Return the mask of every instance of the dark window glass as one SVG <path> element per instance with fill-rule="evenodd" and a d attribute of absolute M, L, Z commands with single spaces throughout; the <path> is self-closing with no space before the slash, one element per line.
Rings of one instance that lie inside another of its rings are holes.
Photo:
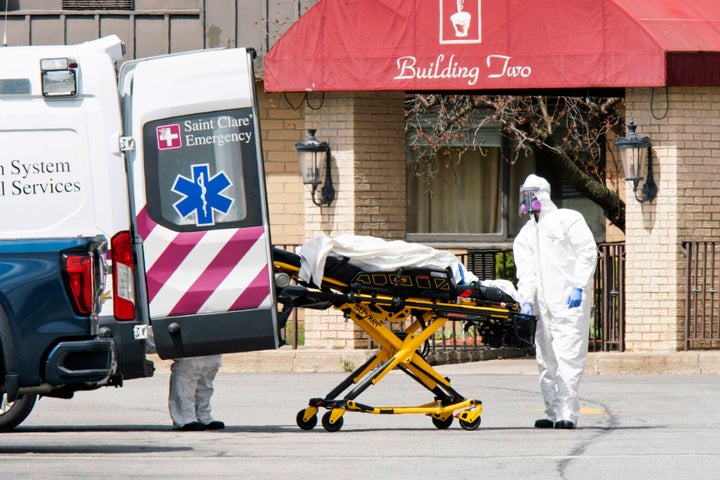
<path fill-rule="evenodd" d="M 143 128 L 147 203 L 149 215 L 154 221 L 171 229 L 181 231 L 203 230 L 215 228 L 236 228 L 262 225 L 261 195 L 256 137 L 252 109 L 248 107 L 242 109 L 189 115 L 164 119 L 147 123 Z"/>
<path fill-rule="evenodd" d="M 134 7 L 133 0 L 62 0 L 62 8 L 66 10 L 132 10 Z"/>
<path fill-rule="evenodd" d="M 29 79 L 0 79 L 0 95 L 23 94 L 31 94 L 31 84 Z"/>

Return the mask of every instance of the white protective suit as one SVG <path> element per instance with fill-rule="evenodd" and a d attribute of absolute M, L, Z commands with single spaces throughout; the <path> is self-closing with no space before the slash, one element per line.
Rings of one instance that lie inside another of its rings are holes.
<path fill-rule="evenodd" d="M 529 175 L 521 188 L 537 188 L 535 195 L 542 205 L 537 222 L 532 214 L 515 239 L 513 248 L 518 280 L 518 293 L 522 302 L 531 302 L 538 321 L 535 342 L 541 389 L 544 399 L 547 419 L 553 422 L 569 421 L 576 425 L 579 414 L 578 386 L 582 375 L 587 355 L 591 303 L 589 295 L 597 258 L 597 248 L 591 231 L 580 213 L 569 209 L 558 209 L 551 200 L 549 183 L 544 179 L 535 175 Z M 568 308 L 568 298 L 572 290 L 577 287 L 582 288 L 582 301 L 579 307 Z"/>
<path fill-rule="evenodd" d="M 210 400 L 214 392 L 213 382 L 222 362 L 222 354 L 208 356 L 179 358 L 174 360 L 171 366 L 171 373 L 169 385 L 169 410 L 173 423 L 173 428 L 179 428 L 191 423 L 196 422 L 207 425 L 214 421 L 211 412 Z"/>

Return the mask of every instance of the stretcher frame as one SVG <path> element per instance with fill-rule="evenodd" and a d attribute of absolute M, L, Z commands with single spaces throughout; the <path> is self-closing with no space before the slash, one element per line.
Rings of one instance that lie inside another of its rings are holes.
<path fill-rule="evenodd" d="M 482 404 L 480 400 L 465 397 L 452 388 L 450 379 L 442 376 L 427 362 L 421 353 L 428 340 L 450 320 L 461 320 L 486 332 L 503 337 L 511 335 L 519 339 L 525 348 L 532 349 L 536 317 L 521 314 L 517 302 L 496 301 L 457 296 L 458 290 L 454 284 L 447 284 L 448 278 L 438 274 L 434 281 L 443 291 L 439 298 L 397 295 L 399 289 L 394 289 L 395 295 L 383 294 L 381 288 L 358 288 L 357 283 L 329 276 L 327 267 L 320 287 L 299 279 L 300 259 L 296 254 L 274 248 L 274 271 L 288 274 L 297 284 L 281 289 L 278 294 L 278 302 L 284 307 L 280 313 L 281 322 L 285 323 L 294 307 L 322 310 L 332 308 L 340 311 L 362 329 L 379 347 L 377 352 L 323 397 L 311 398 L 307 407 L 299 411 L 296 418 L 297 425 L 304 430 L 312 430 L 317 424 L 317 417 L 320 407 L 328 410 L 322 417 L 321 423 L 325 430 L 332 432 L 342 429 L 345 412 L 355 412 L 375 414 L 423 414 L 429 416 L 437 429 L 448 429 L 456 417 L 464 430 L 476 430 L 481 422 Z M 416 406 L 371 406 L 356 401 L 359 395 L 380 381 L 393 369 L 399 369 L 432 393 L 434 397 L 433 401 Z M 387 324 L 411 320 L 402 332 L 393 331 Z M 427 296 L 426 291 L 415 292 Z"/>

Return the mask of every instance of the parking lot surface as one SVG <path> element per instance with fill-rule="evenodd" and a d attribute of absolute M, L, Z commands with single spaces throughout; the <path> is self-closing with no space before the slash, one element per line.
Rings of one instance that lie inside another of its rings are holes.
<path fill-rule="evenodd" d="M 464 431 L 456 420 L 448 430 L 437 430 L 425 415 L 374 415 L 347 411 L 341 431 L 327 433 L 320 424 L 308 432 L 297 428 L 295 414 L 313 397 L 322 397 L 345 377 L 340 373 L 219 374 L 212 408 L 216 417 L 226 422 L 226 430 L 209 432 L 172 432 L 167 411 L 167 374 L 161 373 L 152 378 L 130 381 L 122 388 L 78 393 L 73 400 L 42 398 L 29 418 L 14 432 L 0 435 L 0 461 L 3 479 L 76 478 L 81 475 L 111 479 L 132 478 L 155 479 L 180 478 L 347 479 L 447 478 L 522 479 L 715 479 L 720 468 L 718 451 L 720 416 L 716 407 L 720 398 L 720 377 L 709 375 L 586 375 L 581 385 L 582 414 L 576 431 L 533 429 L 534 420 L 543 416 L 537 376 L 524 372 L 487 374 L 469 364 L 436 367 L 462 395 L 483 401 L 482 425 L 475 431 Z M 362 394 L 357 401 L 375 406 L 418 405 L 432 400 L 432 395 L 403 373 L 395 371 Z"/>

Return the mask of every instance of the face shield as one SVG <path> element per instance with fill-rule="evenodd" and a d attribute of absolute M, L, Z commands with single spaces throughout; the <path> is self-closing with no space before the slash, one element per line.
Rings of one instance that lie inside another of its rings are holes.
<path fill-rule="evenodd" d="M 532 214 L 541 210 L 541 202 L 537 198 L 537 192 L 539 192 L 539 188 L 535 187 L 520 187 L 519 210 L 520 215 Z"/>

